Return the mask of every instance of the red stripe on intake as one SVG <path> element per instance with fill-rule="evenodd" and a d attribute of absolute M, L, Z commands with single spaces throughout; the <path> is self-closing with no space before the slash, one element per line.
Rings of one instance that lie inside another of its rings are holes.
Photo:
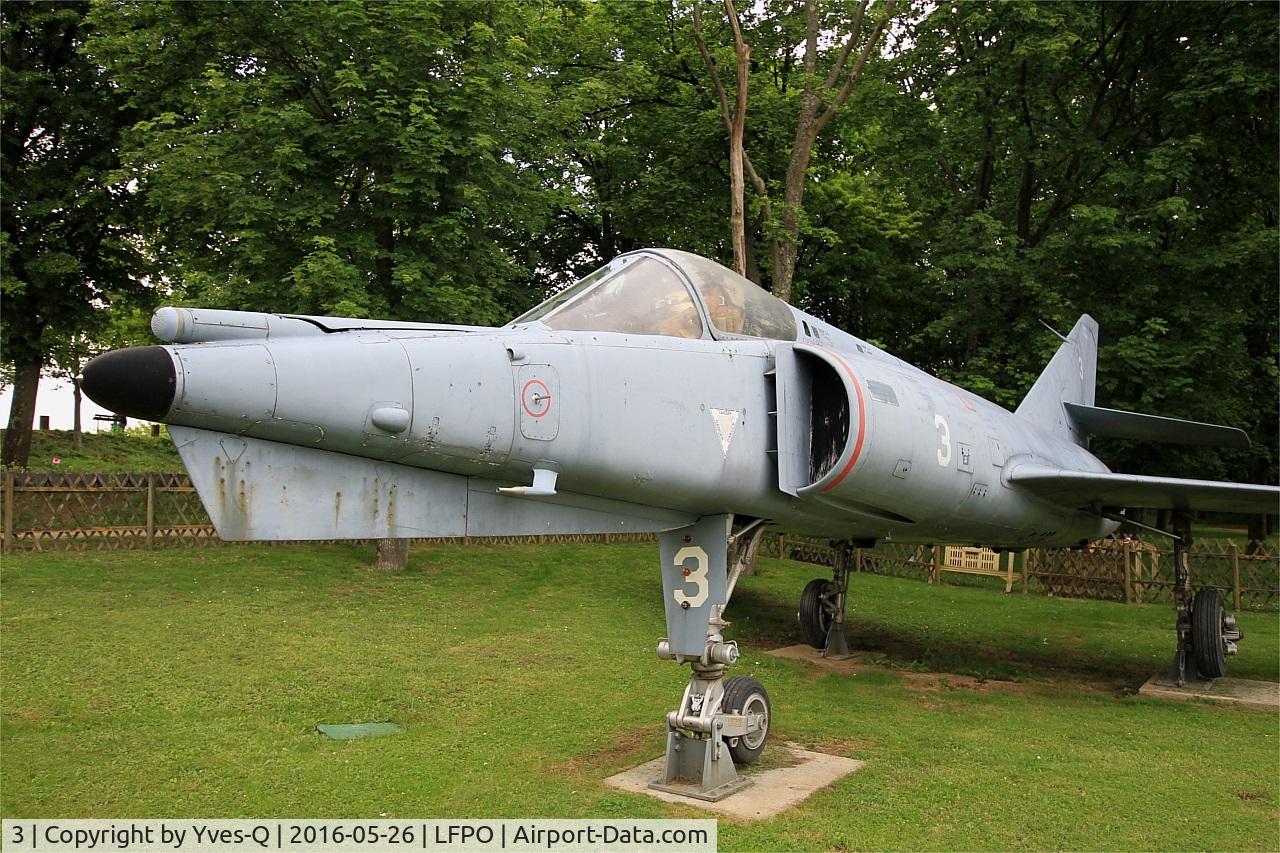
<path fill-rule="evenodd" d="M 866 406 L 858 377 L 840 355 L 824 348 L 823 351 L 834 357 L 849 376 L 855 391 L 859 413 L 859 424 L 857 437 L 851 457 L 838 476 L 822 489 L 823 493 L 833 489 L 841 483 L 851 471 L 858 460 L 864 443 L 866 420 Z"/>

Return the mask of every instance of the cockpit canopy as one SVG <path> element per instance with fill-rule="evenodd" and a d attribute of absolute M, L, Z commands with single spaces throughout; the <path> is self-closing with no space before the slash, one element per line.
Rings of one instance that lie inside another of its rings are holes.
<path fill-rule="evenodd" d="M 795 340 L 796 322 L 789 306 L 737 273 L 698 255 L 676 250 L 643 250 L 618 257 L 513 321 L 511 325 L 539 321 L 555 331 L 597 331 L 693 338 L 713 337 L 717 339 L 748 337 Z"/>

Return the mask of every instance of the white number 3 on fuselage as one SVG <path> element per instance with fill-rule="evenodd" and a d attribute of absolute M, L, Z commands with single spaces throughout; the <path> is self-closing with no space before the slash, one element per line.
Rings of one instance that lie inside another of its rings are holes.
<path fill-rule="evenodd" d="M 939 439 L 941 443 L 941 447 L 936 451 L 937 455 L 938 464 L 943 467 L 949 466 L 952 456 L 952 451 L 950 437 L 949 427 L 946 420 L 942 414 L 935 414 L 934 423 L 939 432 Z"/>

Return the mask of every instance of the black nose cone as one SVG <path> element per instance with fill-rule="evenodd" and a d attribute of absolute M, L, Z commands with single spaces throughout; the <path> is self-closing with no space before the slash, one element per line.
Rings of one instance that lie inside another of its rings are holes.
<path fill-rule="evenodd" d="M 167 415 L 175 397 L 176 377 L 173 357 L 163 346 L 145 346 L 112 351 L 91 360 L 82 371 L 81 390 L 96 403 L 113 412 L 145 420 L 160 421 Z"/>

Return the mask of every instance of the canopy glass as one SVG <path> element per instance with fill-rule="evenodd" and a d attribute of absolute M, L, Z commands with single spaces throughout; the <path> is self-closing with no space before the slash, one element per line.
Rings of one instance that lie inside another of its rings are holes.
<path fill-rule="evenodd" d="M 602 331 L 690 338 L 707 337 L 704 319 L 710 322 L 713 338 L 755 337 L 795 340 L 796 326 L 793 313 L 787 305 L 742 276 L 714 262 L 691 253 L 671 250 L 628 254 L 595 271 L 513 321 L 512 325 L 539 321 L 554 330 Z"/>

